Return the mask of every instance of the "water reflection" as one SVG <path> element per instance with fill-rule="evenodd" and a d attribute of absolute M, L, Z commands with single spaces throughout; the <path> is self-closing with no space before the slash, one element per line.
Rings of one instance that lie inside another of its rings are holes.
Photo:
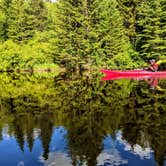
<path fill-rule="evenodd" d="M 40 138 L 41 130 L 35 128 L 33 133 L 34 139 L 33 149 L 31 151 L 26 138 L 23 148 L 25 150 L 21 152 L 16 143 L 17 142 L 14 137 L 8 134 L 8 126 L 3 128 L 3 140 L 0 144 L 1 144 L 1 148 L 0 152 L 1 156 L 0 162 L 5 165 L 43 165 L 64 166 L 68 166 L 73 165 L 72 156 L 71 158 L 70 150 L 68 149 L 67 132 L 65 128 L 61 126 L 53 129 L 51 142 L 49 144 L 50 146 L 47 160 L 41 155 L 44 153 L 42 147 Z M 143 148 L 136 144 L 133 150 L 130 145 L 127 141 L 122 139 L 122 134 L 119 130 L 116 134 L 114 138 L 109 135 L 104 138 L 102 142 L 102 151 L 98 155 L 96 159 L 96 166 L 111 165 L 130 165 L 131 162 L 135 165 L 155 165 L 155 162 L 148 159 L 153 159 L 153 151 L 149 148 Z M 76 165 L 86 165 L 88 161 L 81 162 L 78 155 L 77 157 L 77 161 Z M 4 149 L 8 148 L 7 145 L 10 146 L 10 152 Z M 10 161 L 7 156 L 7 155 L 11 156 Z"/>
<path fill-rule="evenodd" d="M 0 77 L 1 84 L 0 89 L 0 138 L 0 164 L 5 166 L 12 165 L 62 165 L 66 166 L 71 165 L 75 166 L 80 165 L 94 166 L 119 165 L 158 165 L 164 165 L 165 155 L 165 140 L 166 136 L 165 127 L 165 115 L 166 107 L 165 103 L 166 95 L 166 91 L 156 91 L 152 93 L 148 86 L 144 81 L 124 80 L 101 82 L 97 75 L 90 75 L 81 76 L 72 73 L 55 77 L 41 77 L 33 75 L 1 74 Z M 166 80 L 159 80 L 159 85 L 165 87 Z M 11 156 L 9 161 L 7 156 Z"/>

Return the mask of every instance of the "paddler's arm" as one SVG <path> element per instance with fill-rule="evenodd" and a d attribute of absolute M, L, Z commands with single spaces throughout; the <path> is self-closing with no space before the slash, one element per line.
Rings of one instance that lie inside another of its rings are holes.
<path fill-rule="evenodd" d="M 156 62 L 158 65 L 163 64 L 161 63 L 166 63 L 166 59 L 164 60 L 160 60 Z"/>

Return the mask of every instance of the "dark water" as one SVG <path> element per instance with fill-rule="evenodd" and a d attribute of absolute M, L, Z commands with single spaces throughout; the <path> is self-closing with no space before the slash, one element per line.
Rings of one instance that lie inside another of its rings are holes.
<path fill-rule="evenodd" d="M 91 75 L 64 74 L 59 76 L 47 75 L 14 74 L 0 73 L 0 165 L 5 166 L 103 166 L 155 166 L 159 165 L 162 166 L 166 165 L 166 105 L 166 80 L 158 80 L 158 85 L 153 86 L 144 80 L 129 80 L 101 81 L 101 77 L 95 74 Z"/>

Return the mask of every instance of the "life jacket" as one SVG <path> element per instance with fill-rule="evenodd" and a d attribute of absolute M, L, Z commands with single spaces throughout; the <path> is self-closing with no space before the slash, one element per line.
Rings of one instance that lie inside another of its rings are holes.
<path fill-rule="evenodd" d="M 159 67 L 160 66 L 156 63 L 155 63 L 150 66 L 153 71 L 157 71 Z"/>

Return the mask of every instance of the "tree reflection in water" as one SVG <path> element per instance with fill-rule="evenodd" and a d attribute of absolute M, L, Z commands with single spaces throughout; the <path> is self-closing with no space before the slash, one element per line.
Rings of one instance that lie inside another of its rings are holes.
<path fill-rule="evenodd" d="M 25 143 L 27 141 L 30 151 L 33 150 L 35 139 L 35 129 L 41 129 L 38 134 L 42 144 L 43 150 L 43 160 L 49 159 L 50 145 L 53 136 L 54 126 L 64 126 L 67 131 L 66 139 L 68 140 L 69 154 L 71 156 L 72 164 L 76 166 L 79 162 L 81 165 L 85 164 L 89 166 L 94 166 L 98 164 L 99 156 L 105 153 L 103 150 L 103 140 L 110 134 L 115 141 L 117 131 L 121 130 L 123 139 L 130 145 L 132 150 L 138 145 L 144 148 L 149 148 L 153 149 L 156 161 L 162 166 L 164 165 L 164 158 L 166 154 L 166 150 L 165 137 L 166 139 L 165 124 L 166 121 L 165 116 L 166 106 L 164 102 L 166 101 L 166 91 L 160 91 L 156 90 L 153 94 L 144 81 L 122 80 L 101 82 L 100 77 L 94 74 L 92 75 L 78 75 L 74 73 L 66 73 L 66 74 L 54 77 L 43 77 L 25 74 L 1 74 L 0 77 L 1 84 L 0 89 L 0 140 L 3 140 L 2 131 L 5 124 L 8 124 L 8 135 L 14 135 L 21 150 L 24 151 Z M 165 80 L 159 80 L 158 84 L 164 87 L 166 82 Z"/>

